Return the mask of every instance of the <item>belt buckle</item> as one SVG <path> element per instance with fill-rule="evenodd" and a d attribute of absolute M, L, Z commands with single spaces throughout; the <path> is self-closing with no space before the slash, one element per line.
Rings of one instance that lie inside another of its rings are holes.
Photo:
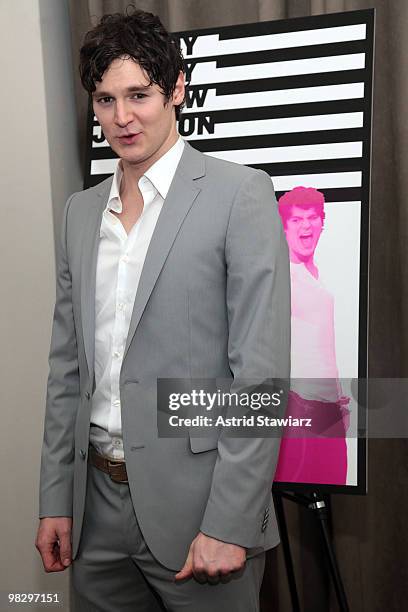
<path fill-rule="evenodd" d="M 119 480 L 114 474 L 109 471 L 109 475 L 112 481 L 116 483 L 122 484 L 126 484 L 128 483 L 128 479 L 124 480 Z M 125 462 L 120 461 L 116 461 L 108 459 L 107 460 L 108 469 L 112 467 L 114 467 Z"/>

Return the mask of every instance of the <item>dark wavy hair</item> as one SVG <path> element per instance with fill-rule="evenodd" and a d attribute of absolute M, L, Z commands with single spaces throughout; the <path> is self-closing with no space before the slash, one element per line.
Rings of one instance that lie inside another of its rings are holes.
<path fill-rule="evenodd" d="M 85 34 L 83 45 L 80 50 L 80 59 L 79 70 L 82 84 L 87 92 L 91 94 L 95 91 L 97 82 L 101 81 L 104 73 L 114 60 L 127 55 L 144 69 L 150 80 L 150 84 L 155 84 L 160 87 L 167 101 L 169 100 L 174 91 L 180 71 L 184 71 L 184 62 L 178 41 L 169 34 L 162 24 L 159 18 L 151 13 L 135 9 L 131 11 L 127 10 L 126 14 L 118 13 L 104 15 L 97 26 Z M 175 107 L 177 120 L 184 105 L 184 99 L 181 104 Z"/>
<path fill-rule="evenodd" d="M 302 186 L 298 186 L 281 196 L 278 201 L 278 208 L 283 224 L 284 228 L 286 228 L 288 219 L 291 216 L 293 207 L 295 206 L 305 210 L 313 208 L 324 224 L 325 215 L 324 206 L 325 202 L 323 193 L 312 187 L 307 188 Z"/>

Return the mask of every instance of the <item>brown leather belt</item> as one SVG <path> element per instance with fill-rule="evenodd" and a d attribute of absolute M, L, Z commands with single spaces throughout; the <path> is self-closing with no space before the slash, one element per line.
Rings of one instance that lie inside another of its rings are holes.
<path fill-rule="evenodd" d="M 89 448 L 89 460 L 91 464 L 102 471 L 106 473 L 110 476 L 111 480 L 117 483 L 128 483 L 128 478 L 126 469 L 126 465 L 125 461 L 116 461 L 108 459 L 99 454 L 91 445 Z"/>

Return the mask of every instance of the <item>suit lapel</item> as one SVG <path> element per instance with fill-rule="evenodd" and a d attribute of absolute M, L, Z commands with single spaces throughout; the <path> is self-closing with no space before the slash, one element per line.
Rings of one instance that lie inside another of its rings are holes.
<path fill-rule="evenodd" d="M 135 299 L 124 355 L 125 357 L 143 313 L 167 257 L 185 218 L 200 190 L 194 180 L 201 177 L 205 174 L 205 165 L 203 155 L 195 150 L 185 142 L 185 147 L 173 180 L 158 219 L 149 245 Z"/>
<path fill-rule="evenodd" d="M 81 314 L 85 352 L 88 366 L 88 370 L 91 380 L 93 379 L 94 367 L 95 323 L 95 298 L 97 257 L 102 216 L 110 191 L 111 181 L 101 187 L 100 192 L 97 192 L 98 197 L 89 208 L 88 215 L 84 232 L 84 238 L 82 246 L 81 267 Z"/>

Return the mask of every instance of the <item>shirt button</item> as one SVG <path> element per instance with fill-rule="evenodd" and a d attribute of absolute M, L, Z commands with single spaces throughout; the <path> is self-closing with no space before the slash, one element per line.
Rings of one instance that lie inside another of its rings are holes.
<path fill-rule="evenodd" d="M 118 309 L 121 311 L 123 311 L 125 308 L 125 304 L 122 302 L 121 301 L 118 305 Z"/>
<path fill-rule="evenodd" d="M 120 405 L 120 400 L 115 400 L 114 402 L 114 406 L 119 407 Z"/>
<path fill-rule="evenodd" d="M 125 255 L 121 257 L 122 261 L 122 262 L 127 263 L 129 261 L 129 257 L 126 255 Z"/>
<path fill-rule="evenodd" d="M 122 354 L 118 351 L 115 351 L 113 354 L 113 355 L 115 358 L 119 358 L 121 355 Z"/>

